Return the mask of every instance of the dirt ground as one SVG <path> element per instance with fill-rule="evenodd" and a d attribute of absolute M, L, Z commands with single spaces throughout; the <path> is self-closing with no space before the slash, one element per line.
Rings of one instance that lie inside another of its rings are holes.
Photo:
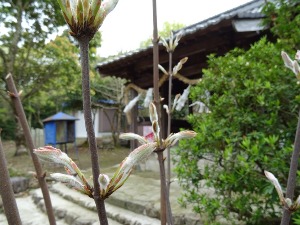
<path fill-rule="evenodd" d="M 30 176 L 35 170 L 29 153 L 16 156 L 14 156 L 15 150 L 15 143 L 12 141 L 2 141 L 4 151 L 6 159 L 10 174 L 10 176 Z M 113 172 L 115 170 L 116 166 L 120 164 L 125 157 L 127 157 L 130 152 L 129 148 L 122 147 L 109 150 L 98 150 L 99 156 L 99 160 L 101 173 L 109 172 Z M 68 147 L 68 154 L 83 172 L 85 172 L 87 176 L 91 174 L 91 162 L 90 153 L 87 147 L 78 147 L 78 158 L 76 152 L 72 147 Z M 62 166 L 55 165 L 51 163 L 46 163 L 41 161 L 42 166 L 44 171 L 48 173 L 57 172 L 64 172 Z"/>
<path fill-rule="evenodd" d="M 35 171 L 31 158 L 30 154 L 23 154 L 18 156 L 14 156 L 15 152 L 15 143 L 12 141 L 2 141 L 4 151 L 9 171 L 11 176 L 21 176 L 32 177 L 32 175 Z M 110 150 L 98 150 L 99 155 L 100 173 L 111 173 L 115 172 L 117 166 L 127 157 L 130 152 L 130 149 L 125 147 L 121 147 Z M 92 176 L 90 153 L 88 147 L 80 146 L 78 148 L 78 158 L 76 152 L 73 148 L 73 146 L 68 146 L 68 155 L 78 166 L 87 178 Z M 64 167 L 55 164 L 46 162 L 40 161 L 44 172 L 49 175 L 51 173 L 58 172 L 65 173 Z M 141 171 L 136 167 L 132 173 L 146 178 L 152 178 L 159 179 L 159 173 L 151 171 Z"/>

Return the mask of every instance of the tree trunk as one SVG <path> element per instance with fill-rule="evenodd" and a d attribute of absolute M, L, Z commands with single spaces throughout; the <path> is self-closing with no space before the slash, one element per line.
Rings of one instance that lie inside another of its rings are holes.
<path fill-rule="evenodd" d="M 12 105 L 14 115 L 15 117 L 16 124 L 15 131 L 15 147 L 16 147 L 14 155 L 15 156 L 21 155 L 25 153 L 29 153 L 26 151 L 28 150 L 27 148 L 26 141 L 25 137 L 24 132 L 20 123 L 19 118 L 16 111 L 14 107 Z"/>

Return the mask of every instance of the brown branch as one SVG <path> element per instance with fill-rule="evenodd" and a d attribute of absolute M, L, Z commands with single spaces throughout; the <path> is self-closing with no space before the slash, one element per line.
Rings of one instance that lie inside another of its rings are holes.
<path fill-rule="evenodd" d="M 171 133 L 171 125 L 172 109 L 172 80 L 173 76 L 172 71 L 173 51 L 170 51 L 169 54 L 169 66 L 168 70 L 169 76 L 169 80 L 168 99 L 168 107 L 169 111 L 167 114 L 167 135 L 168 137 Z M 167 148 L 167 185 L 168 197 L 169 197 L 171 181 L 171 163 L 170 148 Z"/>
<path fill-rule="evenodd" d="M 97 146 L 92 118 L 91 107 L 90 85 L 89 70 L 89 54 L 88 56 L 90 38 L 86 36 L 77 39 L 80 47 L 80 51 L 82 72 L 82 86 L 83 104 L 83 108 L 85 123 L 88 139 L 89 147 L 91 158 L 93 176 L 94 190 L 93 196 L 96 206 L 100 223 L 102 225 L 108 225 L 108 222 L 105 208 L 104 199 L 101 199 L 100 194 L 100 185 L 98 179 L 100 172 L 98 156 Z"/>
<path fill-rule="evenodd" d="M 37 157 L 33 152 L 33 149 L 35 149 L 34 143 L 31 135 L 29 126 L 26 117 L 23 107 L 12 76 L 11 74 L 8 74 L 6 78 L 8 87 L 10 94 L 11 98 L 13 102 L 19 119 L 24 132 L 25 137 L 34 166 L 36 171 L 38 181 L 41 188 L 46 208 L 46 210 L 48 214 L 49 223 L 52 225 L 56 225 L 55 217 L 53 212 L 52 205 L 47 185 L 41 165 Z"/>
<path fill-rule="evenodd" d="M 2 198 L 3 204 L 4 209 L 7 220 L 9 224 L 20 225 L 22 225 L 18 209 L 14 195 L 13 189 L 11 183 L 6 160 L 1 140 L 1 135 L 0 138 L 0 181 L 1 179 L 0 186 L 0 193 Z M 1 127 L 0 129 L 0 135 L 1 133 Z"/>
<path fill-rule="evenodd" d="M 175 77 L 179 80 L 185 83 L 190 85 L 194 85 L 198 83 L 203 79 L 199 78 L 201 79 L 189 79 L 178 73 L 173 76 Z"/>
<path fill-rule="evenodd" d="M 153 62 L 153 79 L 154 101 L 154 105 L 155 105 L 157 109 L 160 109 L 159 82 L 159 71 L 158 67 L 159 61 L 159 49 L 158 44 L 159 40 L 158 38 L 157 23 L 157 19 L 156 0 L 152 0 L 153 8 Z M 160 165 L 161 193 L 161 225 L 165 225 L 167 221 L 169 225 L 173 225 L 171 208 L 168 196 L 168 192 L 166 182 L 163 154 L 163 152 L 164 148 L 161 152 L 160 150 L 157 152 L 158 156 L 158 160 Z M 162 111 L 158 110 L 158 122 L 157 120 L 159 127 L 161 124 L 160 117 L 161 119 L 161 112 Z M 162 140 L 159 140 L 159 143 L 162 143 Z M 162 139 L 161 135 L 160 134 L 160 139 Z M 161 146 L 157 147 L 161 149 Z"/>
<path fill-rule="evenodd" d="M 97 103 L 92 102 L 92 105 L 98 107 L 105 109 L 118 109 L 118 107 L 109 107 L 103 104 Z"/>
<path fill-rule="evenodd" d="M 296 185 L 296 180 L 298 164 L 298 161 L 300 153 L 300 112 L 299 110 L 298 122 L 297 127 L 294 144 L 294 150 L 292 154 L 292 158 L 291 158 L 289 174 L 288 178 L 286 194 L 286 198 L 293 199 Z M 281 225 L 288 225 L 290 222 L 292 212 L 284 207 L 283 212 L 282 220 L 281 221 Z"/>
<path fill-rule="evenodd" d="M 132 89 L 141 94 L 147 93 L 145 92 L 147 91 L 143 89 L 132 83 L 128 84 L 125 88 L 124 93 L 124 101 L 126 105 L 129 101 L 128 97 L 129 95 L 129 90 Z"/>

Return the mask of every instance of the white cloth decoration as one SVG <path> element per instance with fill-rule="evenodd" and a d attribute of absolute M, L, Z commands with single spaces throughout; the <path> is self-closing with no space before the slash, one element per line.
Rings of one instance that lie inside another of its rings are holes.
<path fill-rule="evenodd" d="M 153 97 L 153 88 L 149 88 L 147 91 L 146 96 L 144 100 L 143 106 L 146 108 L 148 108 L 151 101 L 152 101 Z"/>
<path fill-rule="evenodd" d="M 209 113 L 211 112 L 207 106 L 202 102 L 201 101 L 197 101 L 188 106 L 190 107 L 194 106 L 198 106 L 197 110 L 196 111 L 196 112 L 201 113 Z"/>
<path fill-rule="evenodd" d="M 188 99 L 188 97 L 190 90 L 190 84 L 184 91 L 182 95 L 180 97 L 177 102 L 177 104 L 175 108 L 178 112 L 179 111 L 183 108 L 185 104 Z"/>
<path fill-rule="evenodd" d="M 132 99 L 125 107 L 123 111 L 124 113 L 128 113 L 135 105 L 139 100 L 141 96 L 141 94 L 139 94 L 139 95 Z"/>

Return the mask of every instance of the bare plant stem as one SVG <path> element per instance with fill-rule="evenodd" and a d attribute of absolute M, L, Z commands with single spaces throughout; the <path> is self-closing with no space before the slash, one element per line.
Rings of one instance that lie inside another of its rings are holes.
<path fill-rule="evenodd" d="M 159 115 L 158 116 L 160 119 L 160 105 L 159 86 L 159 72 L 158 68 L 159 60 L 159 51 L 158 46 L 159 38 L 158 40 L 157 21 L 156 2 L 156 0 L 153 0 L 153 78 L 154 98 L 154 103 L 155 105 L 158 110 L 157 111 Z M 160 121 L 158 121 L 159 123 L 160 125 Z"/>
<path fill-rule="evenodd" d="M 83 105 L 83 109 L 86 129 L 88 138 L 89 148 L 91 155 L 92 170 L 93 176 L 94 191 L 93 195 L 97 210 L 99 219 L 101 225 L 108 225 L 108 222 L 105 208 L 104 199 L 101 199 L 100 194 L 100 187 L 98 179 L 100 172 L 99 164 L 97 147 L 94 129 L 92 117 L 91 104 L 90 88 L 89 67 L 89 56 L 88 54 L 90 37 L 86 36 L 81 37 L 83 38 L 78 38 L 80 48 L 80 52 L 82 73 L 82 85 Z"/>
<path fill-rule="evenodd" d="M 171 131 L 171 127 L 172 109 L 172 76 L 173 78 L 172 69 L 172 51 L 170 51 L 169 54 L 169 67 L 168 71 L 169 75 L 169 81 L 168 100 L 168 107 L 169 111 L 168 116 L 168 125 L 167 136 L 170 135 Z M 171 176 L 171 161 L 170 152 L 170 148 L 168 148 L 167 151 L 167 183 L 168 193 L 167 192 L 168 196 L 170 192 Z"/>
<path fill-rule="evenodd" d="M 55 225 L 56 223 L 54 214 L 48 188 L 45 178 L 46 174 L 42 172 L 42 168 L 37 156 L 33 153 L 33 149 L 35 149 L 35 146 L 31 135 L 29 126 L 26 117 L 23 107 L 12 76 L 11 74 L 8 74 L 6 78 L 9 91 L 17 113 L 20 122 L 22 127 L 29 150 L 34 166 L 36 171 L 36 175 L 42 192 L 49 221 L 50 225 Z"/>
<path fill-rule="evenodd" d="M 173 225 L 173 220 L 172 216 L 170 203 L 169 198 L 168 190 L 166 180 L 165 169 L 164 164 L 164 160 L 163 151 L 157 151 L 159 165 L 160 167 L 160 173 L 161 185 L 161 189 L 163 193 L 161 193 L 165 196 L 165 200 L 164 202 L 160 202 L 165 206 L 166 213 L 167 211 L 166 218 L 169 225 Z"/>
<path fill-rule="evenodd" d="M 159 84 L 159 72 L 158 68 L 159 60 L 159 53 L 158 44 L 159 40 L 158 38 L 157 23 L 156 0 L 153 0 L 153 56 L 153 77 L 154 99 L 154 103 L 157 109 L 159 121 L 158 122 L 159 126 L 161 125 L 160 120 L 161 113 L 160 112 L 160 107 Z M 173 224 L 172 219 L 172 214 L 169 200 L 167 187 L 166 182 L 165 169 L 164 165 L 163 152 L 164 149 L 159 149 L 156 152 L 158 156 L 158 160 L 160 167 L 161 192 L 161 225 L 165 225 L 168 218 L 168 224 L 171 225 Z M 161 144 L 161 139 L 160 141 Z M 161 138 L 161 134 L 160 137 Z"/>
<path fill-rule="evenodd" d="M 14 199 L 14 194 L 11 183 L 10 178 L 8 171 L 7 164 L 1 140 L 1 135 L 0 137 L 0 181 L 1 179 L 0 186 L 0 193 L 2 198 L 3 204 L 4 209 L 8 224 L 21 225 L 22 225 L 21 219 L 19 213 L 15 198 Z M 1 127 L 0 129 L 0 135 L 1 133 Z"/>
<path fill-rule="evenodd" d="M 158 68 L 159 60 L 158 41 L 157 20 L 156 4 L 156 0 L 153 0 L 153 78 L 154 98 L 154 103 L 156 107 L 157 108 L 159 121 L 158 120 L 159 127 L 160 125 L 160 105 L 159 88 L 159 84 L 158 86 L 159 80 L 159 72 Z M 160 167 L 161 187 L 161 209 L 160 207 L 161 213 L 161 225 L 165 225 L 167 221 L 166 220 L 166 198 L 165 191 L 163 187 L 166 182 L 167 181 L 162 179 L 162 174 L 166 171 L 162 171 L 164 160 L 159 158 L 158 156 L 158 160 Z M 159 157 L 159 154 L 164 154 L 162 153 L 157 153 Z"/>
<path fill-rule="evenodd" d="M 289 173 L 287 185 L 286 198 L 289 198 L 293 200 L 295 187 L 296 187 L 296 178 L 298 165 L 298 161 L 300 153 L 300 113 L 299 111 L 298 120 L 298 121 L 296 133 L 294 144 L 294 148 L 290 164 L 290 168 Z M 283 214 L 281 222 L 281 225 L 288 225 L 290 222 L 292 212 L 287 209 L 284 208 L 283 210 Z"/>

